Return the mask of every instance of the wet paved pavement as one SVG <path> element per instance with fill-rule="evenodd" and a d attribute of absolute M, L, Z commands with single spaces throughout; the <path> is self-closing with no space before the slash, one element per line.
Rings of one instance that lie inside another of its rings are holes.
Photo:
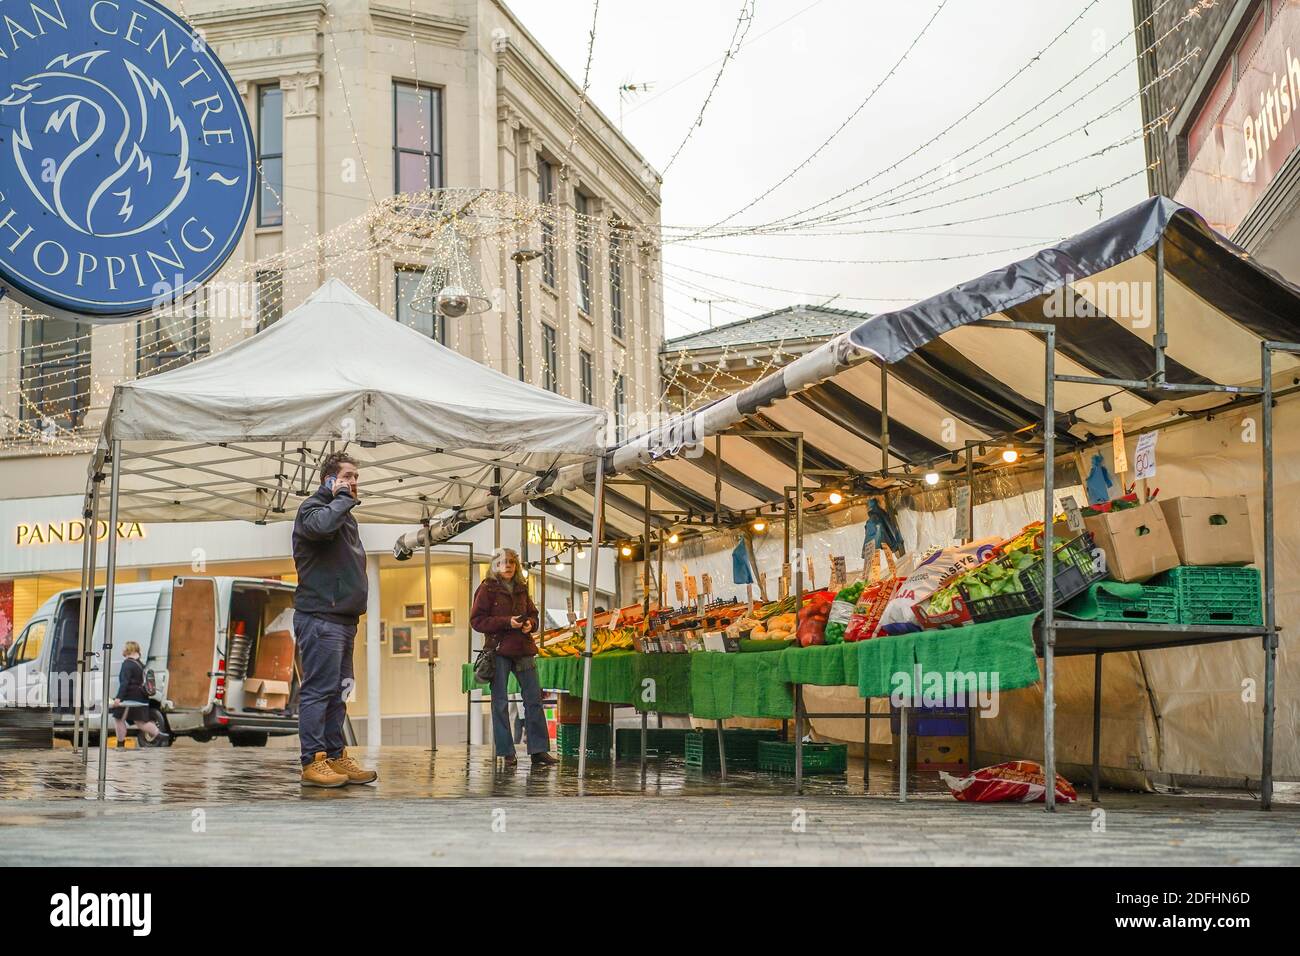
<path fill-rule="evenodd" d="M 906 805 L 897 803 L 897 781 L 887 764 L 873 764 L 870 790 L 863 794 L 860 764 L 852 764 L 848 778 L 808 778 L 804 796 L 795 796 L 791 777 L 737 771 L 726 781 L 685 768 L 680 760 L 650 761 L 644 791 L 636 763 L 591 764 L 587 782 L 578 781 L 574 762 L 546 771 L 496 771 L 486 748 L 444 747 L 436 756 L 421 748 L 356 749 L 353 753 L 382 774 L 378 785 L 329 791 L 300 789 L 294 751 L 287 748 L 251 749 L 214 745 L 109 753 L 110 800 L 94 801 L 95 762 L 85 772 L 71 750 L 0 753 L 0 864 L 161 864 L 590 864 L 1102 864 L 1107 865 L 1300 864 L 1300 790 L 1284 787 L 1271 813 L 1261 813 L 1246 792 L 1165 795 L 1106 792 L 1099 809 L 1085 801 L 1048 816 L 1039 805 L 968 805 L 956 803 L 932 777 L 912 782 L 921 794 Z"/>

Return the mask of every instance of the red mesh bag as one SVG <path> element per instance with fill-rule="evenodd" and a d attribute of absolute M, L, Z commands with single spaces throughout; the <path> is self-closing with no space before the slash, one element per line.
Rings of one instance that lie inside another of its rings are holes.
<path fill-rule="evenodd" d="M 941 777 L 957 800 L 965 802 L 1044 802 L 1046 789 L 1045 775 L 1042 766 L 1033 761 L 1012 761 L 983 768 L 964 778 L 959 778 L 940 772 Z M 1069 782 L 1058 774 L 1055 781 L 1055 798 L 1058 803 L 1077 802 L 1077 793 Z"/>

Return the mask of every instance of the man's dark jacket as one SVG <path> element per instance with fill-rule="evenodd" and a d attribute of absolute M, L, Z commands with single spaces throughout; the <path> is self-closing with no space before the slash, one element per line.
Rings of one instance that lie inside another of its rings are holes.
<path fill-rule="evenodd" d="M 366 611 L 367 595 L 366 556 L 360 540 L 357 523 L 350 512 L 359 502 L 347 492 L 336 496 L 322 484 L 318 491 L 304 502 L 298 510 L 293 529 L 292 545 L 298 580 L 294 598 L 294 608 L 300 612 L 329 615 L 354 622 Z"/>

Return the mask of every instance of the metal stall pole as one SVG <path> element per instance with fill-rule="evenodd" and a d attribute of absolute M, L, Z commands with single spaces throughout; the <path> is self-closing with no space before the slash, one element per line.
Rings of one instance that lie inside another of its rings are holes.
<path fill-rule="evenodd" d="M 658 562 L 657 602 L 660 609 L 664 608 L 665 602 L 664 564 L 665 536 L 662 526 L 660 532 L 656 549 Z"/>
<path fill-rule="evenodd" d="M 976 539 L 974 528 L 974 486 L 973 447 L 968 440 L 965 447 L 965 466 L 967 485 L 969 492 L 966 523 L 969 536 L 964 543 L 970 543 Z M 967 706 L 967 736 L 969 765 L 973 770 L 977 765 L 977 730 L 978 708 Z"/>
<path fill-rule="evenodd" d="M 1095 656 L 1095 663 L 1093 697 L 1093 735 L 1091 783 L 1091 800 L 1098 803 L 1099 797 L 1100 730 L 1101 710 L 1102 672 L 1103 655 L 1099 651 Z"/>
<path fill-rule="evenodd" d="M 1265 633 L 1263 639 L 1265 658 L 1264 721 L 1262 748 L 1260 803 L 1261 809 L 1271 809 L 1273 784 L 1273 768 L 1276 658 L 1278 642 L 1276 631 L 1275 600 L 1274 515 L 1273 428 L 1273 399 L 1271 351 L 1274 344 L 1266 341 L 1262 345 L 1261 368 L 1261 401 L 1263 436 L 1264 570 L 1264 587 Z"/>
<path fill-rule="evenodd" d="M 80 746 L 81 724 L 81 704 L 82 696 L 81 681 L 83 677 L 81 661 L 89 631 L 86 620 L 88 605 L 92 602 L 93 584 L 88 587 L 87 580 L 89 565 L 89 554 L 94 533 L 91 523 L 91 508 L 88 499 L 83 508 L 83 555 L 80 580 L 77 649 L 77 666 L 74 674 L 73 693 L 73 742 L 74 750 Z M 58 686 L 66 686 L 60 678 Z M 62 701 L 54 702 L 57 707 Z"/>
<path fill-rule="evenodd" d="M 110 508 L 106 565 L 106 588 L 104 602 L 105 625 L 100 668 L 102 690 L 101 697 L 97 799 L 106 800 L 107 750 L 107 735 L 109 714 L 111 657 L 114 626 L 114 595 L 116 579 L 117 541 L 116 531 L 119 505 L 121 458 L 121 441 L 114 439 L 111 446 Z"/>
<path fill-rule="evenodd" d="M 795 609 L 796 623 L 802 606 L 803 588 L 803 568 L 805 561 L 803 550 L 803 490 L 804 468 L 804 442 L 802 432 L 795 435 L 796 451 L 795 522 L 794 576 L 796 599 Z M 796 736 L 795 745 L 796 793 L 801 792 L 803 756 L 803 731 L 800 716 L 802 709 L 802 688 L 798 686 L 796 694 Z"/>
<path fill-rule="evenodd" d="M 437 753 L 435 663 L 432 616 L 431 555 L 431 532 L 426 518 L 425 531 L 424 562 L 426 629 L 426 638 L 430 651 L 428 664 L 431 752 Z"/>
<path fill-rule="evenodd" d="M 94 625 L 94 598 L 97 548 L 97 524 L 98 492 L 102 474 L 97 471 L 91 478 L 90 499 L 83 510 L 84 531 L 82 604 L 79 625 L 75 682 L 74 719 L 74 744 L 84 765 L 87 759 L 89 731 L 85 702 L 85 686 L 88 670 L 87 666 Z"/>
<path fill-rule="evenodd" d="M 92 644 L 95 621 L 93 595 L 98 563 L 98 544 L 97 531 L 102 499 L 100 491 L 104 478 L 101 462 L 96 478 L 92 504 L 92 514 L 91 523 L 95 537 L 91 542 L 89 578 L 92 583 L 90 617 L 82 659 L 79 664 L 82 676 L 81 706 L 82 740 L 82 752 L 81 756 L 83 768 L 88 767 L 90 717 L 87 711 L 87 691 L 94 653 Z"/>
<path fill-rule="evenodd" d="M 472 667 L 473 657 L 473 630 L 470 621 L 472 616 L 474 593 L 474 546 L 472 540 L 467 547 L 467 599 L 466 618 L 467 646 L 467 661 Z M 467 719 L 466 740 L 466 750 L 467 756 L 471 752 L 474 697 L 474 693 L 471 689 L 471 693 L 466 695 L 466 715 Z"/>
<path fill-rule="evenodd" d="M 583 697 L 581 713 L 579 756 L 579 780 L 585 778 L 591 677 L 592 649 L 594 634 L 595 598 L 598 582 L 597 575 L 598 567 L 599 545 L 602 535 L 603 503 L 605 480 L 605 463 L 603 454 L 597 458 L 593 506 L 591 540 L 591 557 L 589 575 L 588 610 L 586 618 L 585 641 L 583 656 Z"/>
<path fill-rule="evenodd" d="M 642 542 L 643 566 L 643 615 L 648 625 L 651 596 L 651 561 L 650 557 L 651 537 L 651 493 L 650 486 L 647 482 L 644 486 L 644 514 Z"/>
<path fill-rule="evenodd" d="M 889 447 L 890 443 L 888 407 L 888 379 L 887 364 L 881 361 L 881 439 L 880 443 L 881 451 L 881 477 L 887 477 L 889 469 Z"/>
<path fill-rule="evenodd" d="M 1055 708 L 1054 667 L 1055 628 L 1054 623 L 1054 552 L 1053 529 L 1055 515 L 1054 498 L 1055 433 L 1054 388 L 1056 379 L 1054 357 L 1056 332 L 1054 327 L 1045 331 L 1044 424 L 1044 574 L 1043 597 L 1044 603 L 1042 627 L 1044 660 L 1044 741 L 1045 809 L 1049 813 L 1055 810 L 1055 778 L 1056 769 L 1054 729 Z"/>

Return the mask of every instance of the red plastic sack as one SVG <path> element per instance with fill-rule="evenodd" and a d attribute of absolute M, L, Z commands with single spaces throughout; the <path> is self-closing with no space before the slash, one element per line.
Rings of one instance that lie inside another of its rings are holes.
<path fill-rule="evenodd" d="M 1033 761 L 1012 761 L 983 768 L 964 778 L 959 778 L 940 772 L 941 777 L 957 800 L 965 802 L 1044 802 L 1046 789 L 1045 776 L 1042 766 Z M 1077 793 L 1069 782 L 1056 774 L 1055 797 L 1057 803 L 1077 802 Z"/>
<path fill-rule="evenodd" d="M 831 604 L 831 597 L 823 592 L 815 592 L 799 611 L 796 635 L 799 645 L 805 647 L 824 644 L 824 633 Z"/>

